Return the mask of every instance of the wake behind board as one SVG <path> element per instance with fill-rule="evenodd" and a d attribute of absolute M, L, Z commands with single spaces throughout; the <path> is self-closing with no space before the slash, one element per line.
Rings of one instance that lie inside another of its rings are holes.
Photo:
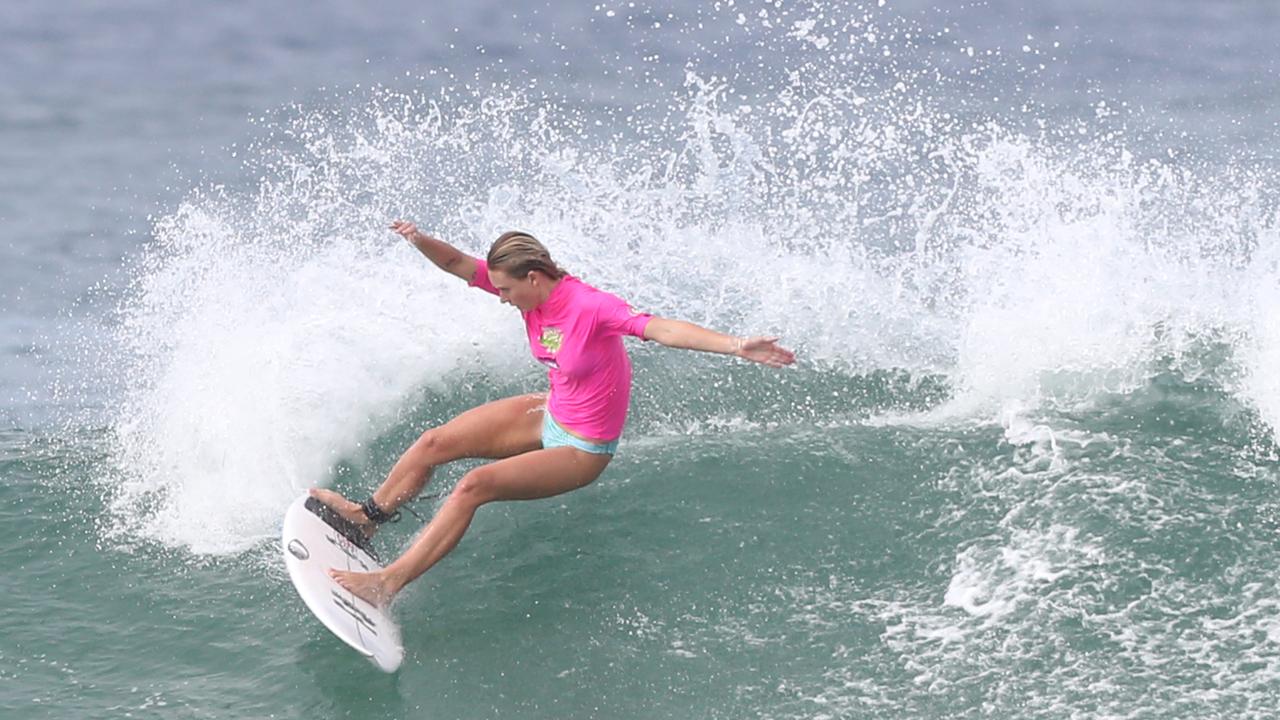
<path fill-rule="evenodd" d="M 397 670 L 403 658 L 399 627 L 386 610 L 373 605 L 342 588 L 326 571 L 331 568 L 361 572 L 375 571 L 382 568 L 359 528 L 335 513 L 318 500 L 304 495 L 291 504 L 284 516 L 282 534 L 282 550 L 290 578 L 309 610 L 338 638 L 368 658 L 382 670 L 389 673 Z"/>

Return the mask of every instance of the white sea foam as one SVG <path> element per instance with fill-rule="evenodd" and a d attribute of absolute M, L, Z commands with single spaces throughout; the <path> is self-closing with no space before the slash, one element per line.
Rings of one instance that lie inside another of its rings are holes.
<path fill-rule="evenodd" d="M 1036 589 L 1069 574 L 1071 566 L 1098 554 L 1098 549 L 1079 545 L 1076 529 L 1055 525 L 1044 531 L 1015 530 L 1011 534 L 1007 545 L 993 547 L 981 540 L 962 551 L 956 559 L 956 569 L 944 596 L 944 605 L 959 608 L 969 615 L 982 621 L 980 628 L 1003 621 L 1016 610 L 1019 602 L 1035 595 Z M 964 632 L 961 627 L 949 626 L 950 630 L 941 632 L 942 637 L 958 638 Z M 927 635 L 939 636 L 939 628 L 921 631 Z"/>
<path fill-rule="evenodd" d="M 1274 228 L 1260 234 L 1257 252 L 1245 273 L 1244 285 L 1246 294 L 1243 310 L 1248 316 L 1252 330 L 1242 347 L 1243 361 L 1247 369 L 1244 394 L 1258 409 L 1262 417 L 1276 432 L 1280 434 L 1280 229 Z"/>
<path fill-rule="evenodd" d="M 465 301 L 463 286 L 420 271 L 423 260 L 411 248 L 388 241 L 383 248 L 294 237 L 287 227 L 273 237 L 244 238 L 234 221 L 189 205 L 158 228 L 163 254 L 152 259 L 155 268 L 137 280 L 121 334 L 133 354 L 131 391 L 121 404 L 117 436 L 126 479 L 115 499 L 117 508 L 145 535 L 200 552 L 239 551 L 273 529 L 281 507 L 305 488 L 323 482 L 338 460 L 361 458 L 361 446 L 392 423 L 403 403 L 423 387 L 441 388 L 448 376 L 482 361 L 491 369 L 514 368 L 503 360 L 515 356 L 515 334 L 500 332 L 471 334 L 459 328 L 502 327 L 509 323 L 496 306 Z"/>

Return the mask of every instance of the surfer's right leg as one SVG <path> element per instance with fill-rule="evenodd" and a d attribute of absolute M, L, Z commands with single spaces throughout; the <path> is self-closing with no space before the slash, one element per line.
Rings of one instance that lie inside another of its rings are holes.
<path fill-rule="evenodd" d="M 436 466 L 462 458 L 501 459 L 541 448 L 542 421 L 546 395 L 541 392 L 493 401 L 464 412 L 443 425 L 426 431 L 403 453 L 373 497 L 378 507 L 389 513 L 419 494 Z M 349 520 L 361 524 L 368 524 L 369 520 L 360 504 L 346 499 L 335 491 L 313 487 L 311 494 Z"/>

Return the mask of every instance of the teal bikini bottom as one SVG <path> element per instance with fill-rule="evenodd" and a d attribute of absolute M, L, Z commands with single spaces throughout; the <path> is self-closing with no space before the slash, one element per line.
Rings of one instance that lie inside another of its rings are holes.
<path fill-rule="evenodd" d="M 572 447 L 591 453 L 612 455 L 616 453 L 618 443 L 618 439 L 605 443 L 594 443 L 572 435 L 553 419 L 551 413 L 544 409 L 544 416 L 541 436 L 543 448 L 546 449 L 565 446 Z"/>

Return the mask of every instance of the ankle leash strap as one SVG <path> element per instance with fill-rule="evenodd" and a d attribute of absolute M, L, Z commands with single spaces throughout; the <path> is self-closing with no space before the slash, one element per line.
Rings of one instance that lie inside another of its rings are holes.
<path fill-rule="evenodd" d="M 400 520 L 400 511 L 388 513 L 377 504 L 372 495 L 362 503 L 361 507 L 368 520 L 376 525 L 380 525 L 389 522 L 394 522 Z"/>

